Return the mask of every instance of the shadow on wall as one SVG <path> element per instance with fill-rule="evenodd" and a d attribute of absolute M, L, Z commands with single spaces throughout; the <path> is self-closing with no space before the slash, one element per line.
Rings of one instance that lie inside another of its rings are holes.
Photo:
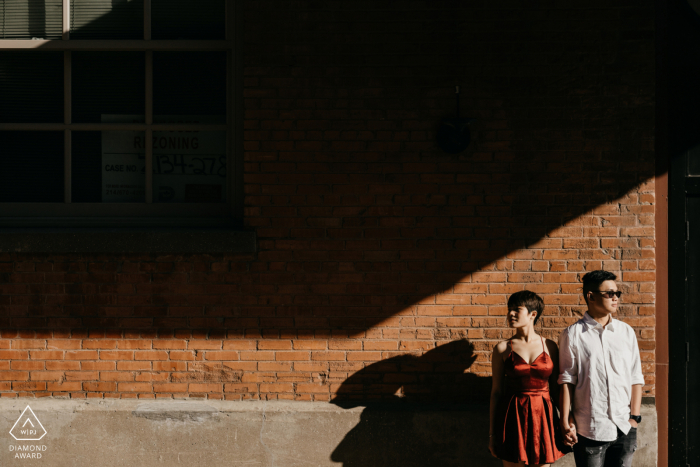
<path fill-rule="evenodd" d="M 353 374 L 340 385 L 333 403 L 345 408 L 363 405 L 371 399 L 380 399 L 384 401 L 403 402 L 439 402 L 448 400 L 460 403 L 482 402 L 488 400 L 491 380 L 468 372 L 477 357 L 474 345 L 466 339 L 460 339 L 439 346 L 420 355 L 406 354 L 393 357 L 369 365 Z"/>
<path fill-rule="evenodd" d="M 578 272 L 643 257 L 639 233 L 618 234 L 634 216 L 644 216 L 653 206 L 634 191 L 652 192 L 649 182 L 654 173 L 653 132 L 653 30 L 636 33 L 633 50 L 626 35 L 592 31 L 597 40 L 557 18 L 542 20 L 549 8 L 514 9 L 508 1 L 475 5 L 448 1 L 398 8 L 400 21 L 386 21 L 388 10 L 375 5 L 295 7 L 296 2 L 280 2 L 277 9 L 246 1 L 245 71 L 249 86 L 246 100 L 246 224 L 258 231 L 258 257 L 136 255 L 61 257 L 18 255 L 12 261 L 51 262 L 51 271 L 2 272 L 7 309 L 0 321 L 2 329 L 165 337 L 191 332 L 212 338 L 249 336 L 328 335 L 360 336 L 377 325 L 418 328 L 417 324 L 399 324 L 398 318 L 423 314 L 425 304 L 437 321 L 425 327 L 433 341 L 465 337 L 469 328 L 494 326 L 508 293 L 527 287 L 546 296 L 549 317 L 573 316 L 581 300 L 576 291 L 562 289 L 561 283 L 578 284 Z M 471 148 L 459 157 L 442 153 L 434 140 L 440 118 L 454 115 L 454 79 L 462 83 L 462 114 L 478 119 Z M 514 269 L 517 262 L 543 261 L 537 268 Z M 634 304 L 620 307 L 620 315 L 635 314 Z M 109 18 L 99 18 L 94 27 L 109 24 Z M 640 292 L 621 284 L 624 293 Z M 528 66 L 493 66 L 513 62 Z M 321 16 L 308 15 L 318 7 Z"/>
<path fill-rule="evenodd" d="M 488 401 L 491 379 L 466 372 L 476 359 L 473 345 L 464 338 L 430 350 L 421 356 L 405 355 L 394 357 L 368 366 L 354 374 L 341 384 L 333 403 L 344 408 L 365 406 L 360 421 L 345 437 L 331 455 L 331 461 L 340 462 L 346 467 L 393 466 L 427 466 L 500 465 L 500 461 L 493 459 L 488 451 Z"/>

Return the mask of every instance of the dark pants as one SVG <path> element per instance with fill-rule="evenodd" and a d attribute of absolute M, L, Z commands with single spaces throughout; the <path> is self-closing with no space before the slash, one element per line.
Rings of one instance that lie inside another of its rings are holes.
<path fill-rule="evenodd" d="M 577 467 L 631 467 L 634 453 L 637 448 L 637 428 L 632 427 L 626 435 L 618 429 L 618 438 L 614 441 L 604 442 L 592 440 L 579 435 L 577 444 L 574 445 L 574 458 Z"/>

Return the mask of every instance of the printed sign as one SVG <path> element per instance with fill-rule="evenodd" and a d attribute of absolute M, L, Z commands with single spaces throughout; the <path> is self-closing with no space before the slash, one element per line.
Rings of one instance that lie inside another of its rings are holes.
<path fill-rule="evenodd" d="M 102 131 L 102 202 L 143 202 L 145 198 L 145 153 L 143 149 L 139 152 L 135 150 L 136 143 L 143 139 L 143 132 L 120 131 L 116 132 Z"/>
<path fill-rule="evenodd" d="M 129 131 L 110 132 L 106 131 L 102 133 L 102 202 L 143 202 L 145 198 L 145 144 L 152 144 L 153 160 L 153 202 L 194 202 L 201 203 L 225 201 L 226 173 L 226 133 L 222 131 L 178 131 L 154 132 L 151 142 L 145 142 L 145 132 Z M 220 117 L 208 116 L 157 116 L 153 118 L 160 123 L 188 123 L 195 124 L 218 123 Z M 143 121 L 143 117 L 128 115 L 102 115 L 102 123 L 126 123 Z"/>

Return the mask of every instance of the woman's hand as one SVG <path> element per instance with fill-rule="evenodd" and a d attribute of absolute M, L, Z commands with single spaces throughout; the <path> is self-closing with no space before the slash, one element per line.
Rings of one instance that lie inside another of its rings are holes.
<path fill-rule="evenodd" d="M 489 437 L 489 444 L 488 448 L 491 453 L 491 454 L 493 457 L 497 457 L 495 450 L 495 439 L 491 434 Z"/>
<path fill-rule="evenodd" d="M 575 421 L 572 415 L 570 414 L 568 422 L 563 419 L 561 425 L 562 429 L 564 438 L 564 443 L 568 446 L 572 446 L 578 442 Z"/>

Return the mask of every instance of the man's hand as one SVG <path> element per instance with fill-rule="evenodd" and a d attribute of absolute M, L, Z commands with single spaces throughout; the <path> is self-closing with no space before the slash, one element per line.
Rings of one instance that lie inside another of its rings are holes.
<path fill-rule="evenodd" d="M 636 420 L 630 419 L 629 420 L 630 425 L 634 428 L 637 428 L 638 426 L 638 422 L 637 424 Z"/>

